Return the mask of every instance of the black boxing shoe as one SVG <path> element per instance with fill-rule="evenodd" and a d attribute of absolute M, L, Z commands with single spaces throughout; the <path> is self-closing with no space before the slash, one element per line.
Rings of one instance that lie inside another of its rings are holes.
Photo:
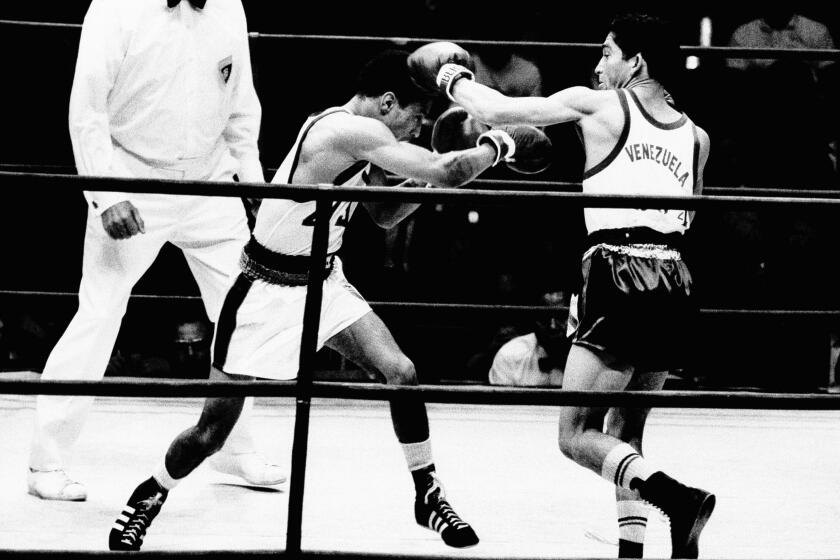
<path fill-rule="evenodd" d="M 149 478 L 136 488 L 113 525 L 109 535 L 109 550 L 139 551 L 141 547 L 148 528 L 159 512 L 168 494 L 167 490 L 161 487 L 154 478 Z"/>
<path fill-rule="evenodd" d="M 463 548 L 476 545 L 479 541 L 478 537 L 470 525 L 461 519 L 445 498 L 444 491 L 436 476 L 431 473 L 432 483 L 423 496 L 418 494 L 415 504 L 415 520 L 421 526 L 437 532 L 441 535 L 442 540 L 449 546 L 457 548 Z"/>
<path fill-rule="evenodd" d="M 658 509 L 669 518 L 672 547 L 671 558 L 699 558 L 699 537 L 714 509 L 716 502 L 715 496 L 704 490 L 687 486 L 660 472 L 656 472 L 645 481 L 638 484 L 637 488 L 642 498 Z"/>

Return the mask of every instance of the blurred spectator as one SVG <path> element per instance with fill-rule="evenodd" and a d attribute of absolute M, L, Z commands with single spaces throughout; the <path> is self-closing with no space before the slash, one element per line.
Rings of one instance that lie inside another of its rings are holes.
<path fill-rule="evenodd" d="M 742 179 L 751 184 L 787 187 L 810 187 L 831 185 L 835 178 L 831 149 L 836 143 L 834 96 L 824 90 L 833 79 L 834 65 L 829 61 L 782 58 L 727 59 L 727 65 L 733 71 L 731 75 L 736 111 L 733 116 L 741 122 L 733 131 L 738 147 Z M 834 43 L 826 26 L 796 13 L 789 7 L 765 8 L 763 16 L 743 24 L 734 31 L 728 43 L 733 47 L 834 49 Z M 825 74 L 826 84 L 820 82 Z"/>
<path fill-rule="evenodd" d="M 564 366 L 569 347 L 565 334 L 566 317 L 562 313 L 534 322 L 532 331 L 522 334 L 510 326 L 501 327 L 486 351 L 478 354 L 470 361 L 474 364 L 489 355 L 492 360 L 489 367 L 488 380 L 493 385 L 532 386 L 561 386 Z M 565 300 L 565 292 L 549 292 L 542 295 L 542 303 L 546 305 L 562 305 Z"/>
<path fill-rule="evenodd" d="M 145 339 L 139 346 L 130 347 L 119 344 L 110 359 L 106 371 L 107 376 L 139 377 L 169 377 L 187 379 L 206 379 L 210 370 L 210 347 L 212 339 L 212 327 L 207 321 L 192 320 L 178 323 L 169 339 L 163 343 Z M 134 344 L 138 344 L 138 337 L 130 337 Z"/>
<path fill-rule="evenodd" d="M 542 75 L 537 65 L 532 61 L 515 52 L 508 47 L 500 47 L 493 45 L 482 45 L 474 48 L 471 52 L 475 66 L 475 77 L 478 82 L 493 88 L 509 96 L 525 97 L 542 95 Z"/>
<path fill-rule="evenodd" d="M 51 348 L 60 333 L 53 315 L 47 310 L 20 311 L 13 305 L 6 309 L 0 319 L 0 370 L 11 371 L 41 371 Z"/>
<path fill-rule="evenodd" d="M 827 26 L 819 22 L 797 14 L 790 3 L 786 6 L 784 2 L 768 4 L 762 16 L 741 25 L 733 33 L 729 41 L 729 46 L 749 48 L 834 49 L 834 42 Z M 770 58 L 733 59 L 727 59 L 727 64 L 732 68 L 743 70 L 755 68 L 766 69 L 775 63 L 776 59 Z M 804 60 L 805 64 L 815 71 L 830 65 L 832 61 Z"/>
<path fill-rule="evenodd" d="M 558 367 L 546 368 L 540 366 L 548 357 L 545 350 L 539 343 L 535 333 L 528 334 L 515 337 L 501 347 L 494 358 L 489 373 L 489 381 L 491 385 L 526 386 L 562 386 L 563 369 Z"/>
<path fill-rule="evenodd" d="M 212 327 L 207 321 L 199 320 L 193 320 L 178 324 L 173 343 L 170 347 L 172 372 L 175 377 L 193 379 L 206 379 L 210 368 L 210 348 L 213 336 Z"/>
<path fill-rule="evenodd" d="M 729 136 L 723 144 L 731 143 L 733 173 L 736 182 L 744 185 L 796 189 L 830 188 L 837 183 L 830 149 L 837 136 L 834 100 L 829 101 L 820 81 L 832 67 L 831 62 L 780 57 L 751 59 L 733 58 L 727 60 L 728 73 L 723 87 L 733 95 L 721 110 L 730 123 L 737 122 L 737 126 L 728 126 Z M 722 286 L 738 283 L 748 292 L 747 299 L 764 299 L 753 303 L 763 306 L 814 307 L 827 298 L 830 291 L 828 270 L 813 270 L 830 248 L 828 241 L 833 226 L 825 213 L 810 212 L 728 211 L 724 214 L 724 226 L 715 237 L 726 241 L 725 253 L 738 262 L 733 269 L 744 272 L 730 280 L 720 278 Z M 831 49 L 834 43 L 826 26 L 803 16 L 788 5 L 764 8 L 762 15 L 736 28 L 728 42 L 731 47 Z M 804 275 L 806 268 L 814 273 Z"/>

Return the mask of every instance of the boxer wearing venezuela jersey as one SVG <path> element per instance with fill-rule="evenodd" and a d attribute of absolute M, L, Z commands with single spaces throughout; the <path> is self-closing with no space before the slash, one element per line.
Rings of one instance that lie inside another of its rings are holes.
<path fill-rule="evenodd" d="M 567 122 L 575 123 L 583 140 L 586 159 L 583 192 L 632 194 L 683 195 L 699 192 L 710 143 L 708 135 L 670 105 L 664 88 L 679 67 L 679 44 L 663 21 L 637 13 L 616 17 L 602 46 L 602 56 L 595 70 L 600 88 L 570 87 L 547 97 L 510 98 L 472 81 L 468 70 L 452 63 L 427 65 L 437 77 L 437 85 L 478 120 L 493 125 L 520 123 L 541 126 Z M 590 245 L 583 258 L 580 297 L 570 315 L 578 320 L 564 375 L 563 390 L 661 389 L 666 374 L 654 370 L 680 366 L 685 358 L 683 344 L 692 335 L 692 279 L 681 253 L 682 235 L 691 223 L 691 213 L 677 209 L 652 210 L 586 208 L 585 213 Z M 641 436 L 647 410 L 598 407 L 563 407 L 560 416 L 560 449 L 565 455 L 615 484 L 621 502 L 632 496 L 657 506 L 670 518 L 673 557 L 697 557 L 700 534 L 715 505 L 714 495 L 682 484 L 664 474 L 641 456 Z M 623 538 L 634 534 L 635 550 L 619 549 L 621 556 L 642 555 L 642 542 L 633 528 L 643 527 L 647 513 L 635 514 L 618 506 Z"/>

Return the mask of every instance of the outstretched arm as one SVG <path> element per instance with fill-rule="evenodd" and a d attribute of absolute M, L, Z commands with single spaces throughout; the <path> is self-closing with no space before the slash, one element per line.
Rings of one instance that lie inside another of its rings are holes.
<path fill-rule="evenodd" d="M 576 122 L 585 116 L 594 113 L 607 97 L 604 92 L 580 86 L 564 89 L 548 97 L 508 97 L 493 89 L 469 79 L 459 79 L 450 89 L 451 97 L 478 120 L 491 125 L 516 124 L 528 124 L 536 126 L 544 126 L 566 122 Z"/>
<path fill-rule="evenodd" d="M 368 161 L 389 172 L 441 187 L 457 187 L 469 182 L 497 161 L 497 150 L 490 142 L 477 147 L 441 154 L 432 152 L 422 147 L 405 142 L 398 141 L 385 125 L 373 119 L 361 118 L 356 117 L 354 123 L 348 123 L 353 128 L 346 128 L 342 137 L 342 147 L 355 159 Z"/>

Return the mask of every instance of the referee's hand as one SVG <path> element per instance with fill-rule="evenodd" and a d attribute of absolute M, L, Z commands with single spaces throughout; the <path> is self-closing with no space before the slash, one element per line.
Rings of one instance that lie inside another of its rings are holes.
<path fill-rule="evenodd" d="M 103 212 L 101 216 L 103 227 L 110 237 L 117 240 L 127 239 L 139 233 L 145 233 L 144 223 L 137 208 L 130 201 L 122 201 L 110 207 Z"/>

